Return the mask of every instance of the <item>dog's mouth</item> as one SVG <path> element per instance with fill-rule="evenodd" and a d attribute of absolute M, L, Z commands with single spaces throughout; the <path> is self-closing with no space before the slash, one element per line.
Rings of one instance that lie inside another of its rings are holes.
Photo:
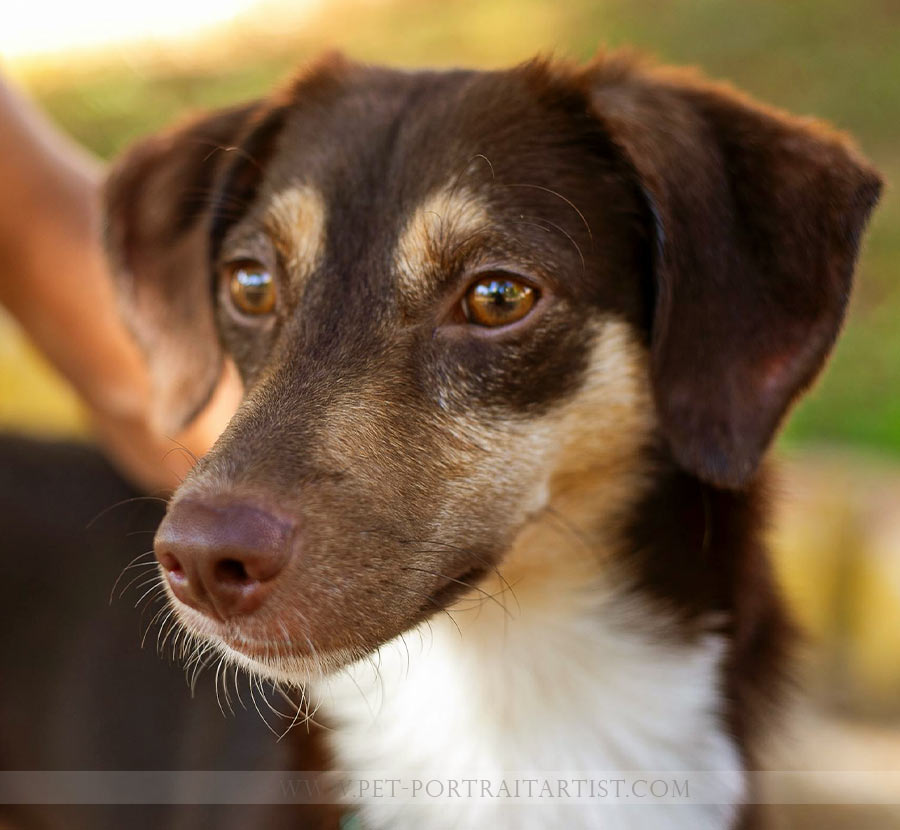
<path fill-rule="evenodd" d="M 170 603 L 176 608 L 181 624 L 198 639 L 214 643 L 232 659 L 253 672 L 282 680 L 307 680 L 310 676 L 328 673 L 356 660 L 364 658 L 395 637 L 406 632 L 436 614 L 449 609 L 466 594 L 484 592 L 477 586 L 489 569 L 484 564 L 464 568 L 455 576 L 444 575 L 436 588 L 425 596 L 418 608 L 400 630 L 386 632 L 382 638 L 365 645 L 354 640 L 353 633 L 347 632 L 347 646 L 319 646 L 304 622 L 306 616 L 298 612 L 284 615 L 265 609 L 253 614 L 229 619 L 217 619 L 184 603 L 168 589 Z M 383 600 L 390 603 L 390 596 Z"/>

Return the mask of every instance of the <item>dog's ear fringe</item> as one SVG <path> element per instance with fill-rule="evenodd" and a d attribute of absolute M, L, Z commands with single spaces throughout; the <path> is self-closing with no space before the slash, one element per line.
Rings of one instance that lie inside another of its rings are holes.
<path fill-rule="evenodd" d="M 696 70 L 661 68 L 627 50 L 601 54 L 579 71 L 564 67 L 586 96 L 591 110 L 632 169 L 657 224 L 656 305 L 651 336 L 651 374 L 662 431 L 677 462 L 700 478 L 719 487 L 741 488 L 751 479 L 787 408 L 818 374 L 842 324 L 862 231 L 881 190 L 881 179 L 847 136 L 814 119 L 796 117 L 758 103 L 726 84 L 707 81 Z"/>
<path fill-rule="evenodd" d="M 157 135 L 138 142 L 114 163 L 104 187 L 104 239 L 122 315 L 147 359 L 153 390 L 151 420 L 163 434 L 174 435 L 202 409 L 213 393 L 223 365 L 214 319 L 208 260 L 208 218 L 214 192 L 215 176 L 260 107 L 257 101 L 204 115 L 195 115 Z"/>
<path fill-rule="evenodd" d="M 664 65 L 652 56 L 628 46 L 614 49 L 600 49 L 586 65 L 571 67 L 587 90 L 595 93 L 606 86 L 618 87 L 629 82 L 667 87 L 677 94 L 726 101 L 736 108 L 752 112 L 812 136 L 823 142 L 841 147 L 856 164 L 881 183 L 881 177 L 861 151 L 853 136 L 822 119 L 812 116 L 799 116 L 773 105 L 761 102 L 728 81 L 709 79 L 699 67 Z"/>
<path fill-rule="evenodd" d="M 316 59 L 267 98 L 205 114 L 195 114 L 160 133 L 136 143 L 114 163 L 104 189 L 104 238 L 123 315 L 148 361 L 154 393 L 152 419 L 163 433 L 175 434 L 200 411 L 212 395 L 223 364 L 214 318 L 210 266 L 217 238 L 215 222 L 227 224 L 233 220 L 233 201 L 249 202 L 251 187 L 243 179 L 257 180 L 261 173 L 253 138 L 262 134 L 267 146 L 259 151 L 265 155 L 272 151 L 289 108 L 300 99 L 307 105 L 328 98 L 358 67 L 334 51 Z M 220 206 L 215 201 L 222 182 L 242 188 L 240 198 L 231 193 Z"/>

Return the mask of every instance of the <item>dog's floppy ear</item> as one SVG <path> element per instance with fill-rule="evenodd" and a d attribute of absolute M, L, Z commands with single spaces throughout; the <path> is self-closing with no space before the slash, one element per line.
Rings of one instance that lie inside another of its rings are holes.
<path fill-rule="evenodd" d="M 199 411 L 211 395 L 222 368 L 222 355 L 215 328 L 209 269 L 208 226 L 217 177 L 259 107 L 254 103 L 217 112 L 135 144 L 114 166 L 105 186 L 106 244 L 124 316 L 148 360 L 153 388 L 153 420 L 162 431 L 173 434 Z"/>
<path fill-rule="evenodd" d="M 713 485 L 737 489 L 750 478 L 790 402 L 814 379 L 834 341 L 844 315 L 861 232 L 881 190 L 879 177 L 842 137 L 811 121 L 796 119 L 762 107 L 726 87 L 707 83 L 689 74 L 642 68 L 619 56 L 600 60 L 588 70 L 588 88 L 593 112 L 634 169 L 656 226 L 655 297 L 651 337 L 652 382 L 662 430 L 678 463 Z"/>

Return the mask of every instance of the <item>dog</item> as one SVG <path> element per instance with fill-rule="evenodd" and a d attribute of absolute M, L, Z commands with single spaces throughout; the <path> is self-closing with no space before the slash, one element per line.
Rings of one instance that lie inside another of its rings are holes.
<path fill-rule="evenodd" d="M 246 671 L 306 691 L 335 770 L 396 771 L 429 779 L 503 777 L 510 771 L 703 771 L 708 788 L 701 804 L 516 803 L 500 798 L 451 798 L 431 803 L 368 800 L 345 819 L 365 828 L 749 828 L 759 826 L 752 772 L 786 673 L 792 628 L 774 583 L 763 539 L 768 503 L 764 454 L 791 404 L 816 377 L 842 325 L 861 234 L 881 189 L 878 175 L 847 139 L 813 120 L 792 118 L 689 71 L 660 68 L 616 52 L 581 66 L 541 58 L 505 71 L 395 71 L 327 55 L 269 97 L 211 114 L 136 144 L 117 164 L 106 185 L 107 242 L 125 315 L 152 368 L 159 428 L 173 433 L 204 405 L 228 358 L 240 369 L 246 397 L 223 434 L 175 493 L 154 543 L 169 599 L 186 637 Z"/>

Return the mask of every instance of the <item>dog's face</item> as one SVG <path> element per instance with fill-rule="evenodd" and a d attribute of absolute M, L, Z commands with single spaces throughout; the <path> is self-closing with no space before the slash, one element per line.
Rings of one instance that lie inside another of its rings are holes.
<path fill-rule="evenodd" d="M 643 460 L 653 446 L 712 484 L 734 487 L 746 482 L 790 400 L 818 369 L 841 321 L 859 230 L 877 194 L 877 180 L 839 140 L 749 106 L 728 93 L 607 61 L 580 71 L 534 63 L 505 73 L 398 73 L 328 59 L 273 99 L 225 112 L 139 146 L 121 162 L 108 187 L 109 239 L 130 321 L 151 358 L 167 425 L 182 421 L 203 403 L 218 375 L 223 351 L 236 362 L 246 387 L 245 401 L 220 440 L 178 491 L 156 544 L 183 623 L 272 675 L 301 680 L 312 663 L 333 667 L 364 654 L 445 607 L 492 569 L 543 510 L 565 503 L 608 517 L 601 504 L 624 510 L 648 473 Z"/>

